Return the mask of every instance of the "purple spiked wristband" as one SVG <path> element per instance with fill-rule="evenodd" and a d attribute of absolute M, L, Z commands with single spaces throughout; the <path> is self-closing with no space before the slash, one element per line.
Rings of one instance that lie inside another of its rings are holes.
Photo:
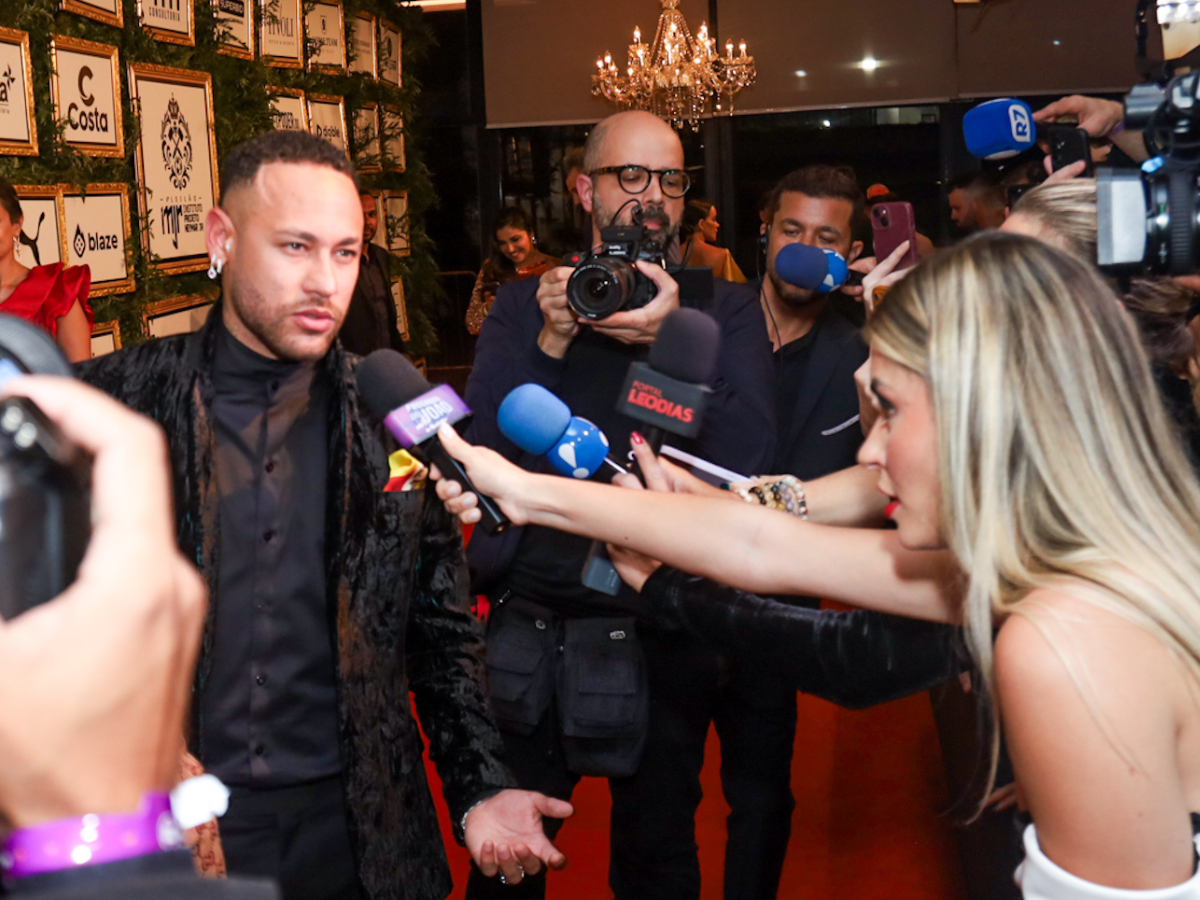
<path fill-rule="evenodd" d="M 137 811 L 101 815 L 91 814 L 56 821 L 17 830 L 6 838 L 0 857 L 0 868 L 7 878 L 18 879 L 73 868 L 102 864 L 184 847 L 182 836 L 171 811 L 170 801 L 167 793 L 154 792 L 144 795 Z"/>

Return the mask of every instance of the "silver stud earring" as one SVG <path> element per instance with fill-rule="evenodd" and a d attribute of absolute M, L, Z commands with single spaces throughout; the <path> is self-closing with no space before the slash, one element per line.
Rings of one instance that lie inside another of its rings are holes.
<path fill-rule="evenodd" d="M 210 267 L 208 268 L 207 275 L 210 280 L 215 280 L 222 274 L 224 262 L 222 259 L 215 258 L 210 261 Z"/>

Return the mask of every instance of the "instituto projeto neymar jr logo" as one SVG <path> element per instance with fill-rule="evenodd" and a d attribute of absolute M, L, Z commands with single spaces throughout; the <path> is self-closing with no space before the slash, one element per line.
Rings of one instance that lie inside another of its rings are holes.
<path fill-rule="evenodd" d="M 187 186 L 193 162 L 193 151 L 189 127 L 177 101 L 172 95 L 162 121 L 161 138 L 163 161 L 172 183 L 176 189 L 182 190 Z"/>

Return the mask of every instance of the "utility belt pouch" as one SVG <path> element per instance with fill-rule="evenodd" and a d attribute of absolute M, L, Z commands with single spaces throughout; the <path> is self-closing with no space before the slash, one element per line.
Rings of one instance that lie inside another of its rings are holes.
<path fill-rule="evenodd" d="M 554 684 L 553 665 L 557 650 L 557 635 L 561 630 L 560 619 L 537 605 L 519 598 L 506 599 L 493 603 L 488 624 L 486 648 L 490 706 L 494 719 L 501 730 L 525 736 L 532 733 L 548 708 Z"/>
<path fill-rule="evenodd" d="M 564 619 L 563 659 L 557 675 L 557 692 L 561 730 L 567 765 L 570 770 L 584 776 L 625 777 L 636 772 L 645 744 L 649 713 L 649 692 L 645 660 L 633 617 Z"/>

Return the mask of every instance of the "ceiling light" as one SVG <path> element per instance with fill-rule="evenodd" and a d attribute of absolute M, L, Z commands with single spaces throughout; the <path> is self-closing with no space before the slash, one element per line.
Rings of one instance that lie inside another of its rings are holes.
<path fill-rule="evenodd" d="M 798 70 L 794 72 L 796 76 L 801 78 L 806 77 L 808 73 L 804 70 Z"/>
<path fill-rule="evenodd" d="M 859 65 L 864 71 L 869 73 L 874 71 L 879 68 L 880 64 L 878 60 L 871 56 L 868 56 L 863 59 Z"/>

